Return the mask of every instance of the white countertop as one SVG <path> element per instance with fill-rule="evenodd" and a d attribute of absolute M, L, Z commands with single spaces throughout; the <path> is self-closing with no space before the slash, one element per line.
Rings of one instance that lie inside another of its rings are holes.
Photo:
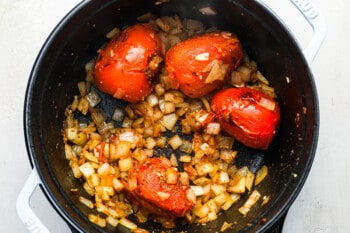
<path fill-rule="evenodd" d="M 329 1 L 321 0 L 312 1 L 324 14 L 328 27 L 327 37 L 311 67 L 315 78 L 319 96 L 321 121 L 319 141 L 316 156 L 309 176 L 303 189 L 288 213 L 283 233 L 339 233 L 350 232 L 350 203 L 348 199 L 350 192 L 350 147 L 349 136 L 347 130 L 350 130 L 350 98 L 348 90 L 350 86 L 350 48 L 347 43 L 350 39 L 350 18 L 347 13 L 350 8 L 350 1 L 338 0 Z M 0 209 L 0 232 L 15 233 L 27 232 L 17 215 L 15 205 L 18 194 L 31 171 L 24 140 L 22 116 L 25 91 L 30 71 L 40 48 L 51 31 L 63 16 L 80 1 L 76 0 L 62 0 L 58 1 L 42 0 L 0 0 L 0 79 L 2 83 L 0 87 L 0 127 L 3 131 L 0 135 L 0 188 L 1 192 Z M 285 0 L 265 0 L 289 26 L 303 46 L 308 42 L 311 34 L 306 22 L 302 20 L 289 1 Z M 31 206 L 52 232 L 71 232 L 46 199 L 40 189 L 36 189 L 31 201 Z"/>

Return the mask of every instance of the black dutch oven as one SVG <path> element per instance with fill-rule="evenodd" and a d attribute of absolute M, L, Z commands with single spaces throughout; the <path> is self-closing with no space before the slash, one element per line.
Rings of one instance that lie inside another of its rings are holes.
<path fill-rule="evenodd" d="M 105 34 L 116 26 L 130 25 L 136 23 L 136 17 L 150 11 L 158 15 L 177 15 L 183 18 L 198 19 L 207 25 L 231 31 L 237 34 L 249 56 L 257 62 L 262 73 L 268 77 L 277 94 L 281 109 L 282 118 L 277 137 L 266 151 L 256 151 L 241 147 L 237 163 L 257 168 L 263 164 L 269 166 L 269 174 L 265 181 L 257 188 L 264 195 L 270 195 L 271 199 L 264 207 L 252 209 L 246 217 L 242 217 L 235 208 L 221 213 L 218 219 L 203 226 L 187 224 L 171 230 L 162 229 L 160 225 L 153 223 L 141 224 L 140 226 L 153 232 L 219 232 L 223 222 L 237 222 L 226 232 L 280 232 L 283 219 L 288 209 L 299 193 L 310 170 L 315 153 L 318 136 L 319 116 L 317 93 L 309 64 L 321 43 L 325 30 L 313 41 L 315 46 L 306 53 L 306 58 L 291 34 L 276 16 L 261 3 L 257 1 L 235 0 L 172 0 L 159 4 L 152 0 L 96 0 L 84 1 L 74 8 L 58 25 L 49 37 L 39 54 L 31 73 L 26 94 L 24 114 L 25 138 L 31 164 L 34 169 L 19 197 L 17 205 L 20 217 L 30 231 L 47 230 L 33 214 L 28 206 L 23 207 L 32 190 L 31 185 L 41 184 L 42 189 L 50 202 L 74 232 L 122 232 L 126 230 L 121 227 L 114 228 L 108 227 L 103 229 L 89 222 L 87 218 L 89 211 L 78 200 L 77 196 L 71 193 L 71 188 L 81 186 L 80 181 L 74 178 L 65 159 L 61 130 L 66 106 L 71 103 L 72 97 L 78 93 L 75 83 L 85 79 L 84 66 L 90 59 L 95 57 L 97 49 L 106 41 Z M 322 18 L 312 5 L 303 1 L 293 1 L 300 9 L 311 24 Z M 209 15 L 201 13 L 202 7 L 209 7 L 217 14 Z M 112 105 L 118 101 L 107 99 Z M 244 199 L 236 205 L 242 205 Z"/>

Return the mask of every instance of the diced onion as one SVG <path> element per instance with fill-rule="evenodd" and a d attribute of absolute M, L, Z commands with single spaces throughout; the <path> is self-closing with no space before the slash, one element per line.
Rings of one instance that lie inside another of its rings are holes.
<path fill-rule="evenodd" d="M 205 194 L 203 193 L 205 193 L 203 188 L 201 186 L 197 186 L 191 185 L 191 187 L 190 185 L 191 189 L 193 192 L 195 196 L 200 196 Z"/>
<path fill-rule="evenodd" d="M 71 146 L 67 144 L 65 144 L 65 156 L 67 160 L 70 160 L 74 158 L 75 156 L 74 154 Z"/>
<path fill-rule="evenodd" d="M 208 61 L 209 59 L 209 53 L 207 52 L 203 53 L 202 53 L 195 56 L 195 60 L 200 61 Z"/>
<path fill-rule="evenodd" d="M 96 93 L 98 92 L 92 91 L 90 92 L 86 95 L 86 98 L 89 103 L 90 108 L 91 107 L 95 107 L 99 102 L 100 104 L 101 99 L 99 95 Z"/>
<path fill-rule="evenodd" d="M 267 85 L 269 85 L 269 82 L 259 70 L 258 72 L 257 70 L 256 75 L 259 81 Z"/>
<path fill-rule="evenodd" d="M 162 120 L 161 123 L 163 126 L 169 130 L 172 130 L 174 127 L 176 123 L 178 118 L 176 114 L 175 113 L 171 113 L 171 114 L 164 115 Z"/>
<path fill-rule="evenodd" d="M 234 139 L 232 137 L 222 136 L 221 136 L 218 141 L 218 148 L 223 149 L 232 149 L 234 143 Z"/>
<path fill-rule="evenodd" d="M 97 172 L 100 176 L 101 174 L 101 176 L 110 174 L 112 171 L 112 169 L 110 165 L 108 164 L 110 163 L 104 163 L 98 168 Z"/>
<path fill-rule="evenodd" d="M 240 195 L 238 194 L 234 194 L 234 197 L 233 194 L 229 195 L 228 195 L 225 201 L 221 207 L 221 209 L 226 210 L 228 210 L 240 197 Z"/>
<path fill-rule="evenodd" d="M 240 76 L 243 82 L 249 82 L 250 80 L 252 70 L 249 68 L 245 66 L 241 66 L 237 68 L 237 70 L 240 74 Z"/>
<path fill-rule="evenodd" d="M 121 133 L 119 136 L 119 140 L 121 141 L 130 142 L 130 143 L 134 142 L 136 138 L 134 133 L 130 131 L 128 131 Z"/>
<path fill-rule="evenodd" d="M 125 141 L 120 141 L 119 143 L 115 145 L 115 152 L 114 154 L 110 154 L 110 160 L 116 160 L 122 158 L 128 158 L 128 157 L 131 153 L 131 144 L 129 142 Z"/>
<path fill-rule="evenodd" d="M 93 120 L 97 126 L 101 125 L 107 118 L 107 116 L 105 112 L 100 109 L 93 109 L 91 112 L 91 116 Z"/>
<path fill-rule="evenodd" d="M 155 21 L 155 22 L 159 27 L 162 31 L 166 32 L 170 30 L 170 26 L 166 23 L 160 18 L 157 18 Z"/>
<path fill-rule="evenodd" d="M 114 187 L 115 191 L 120 192 L 124 187 L 123 183 L 119 180 L 116 178 L 114 178 L 113 181 L 113 189 Z"/>
<path fill-rule="evenodd" d="M 187 190 L 186 194 L 186 198 L 194 204 L 196 203 L 196 196 L 193 190 L 191 189 L 193 188 L 191 188 Z"/>
<path fill-rule="evenodd" d="M 129 220 L 125 218 L 121 218 L 119 221 L 119 225 L 120 224 L 127 228 L 131 230 L 135 230 L 137 229 L 137 225 L 132 222 Z"/>
<path fill-rule="evenodd" d="M 228 191 L 231 192 L 237 193 L 241 194 L 245 192 L 246 184 L 245 186 L 246 181 L 246 177 L 237 177 L 228 188 Z"/>
<path fill-rule="evenodd" d="M 114 28 L 106 34 L 106 36 L 109 40 L 110 39 L 120 34 L 121 30 L 120 32 L 120 29 L 115 27 L 116 28 Z"/>
<path fill-rule="evenodd" d="M 203 105 L 201 101 L 193 101 L 195 102 L 191 102 L 190 106 L 190 110 L 193 112 L 200 110 L 203 108 Z"/>
<path fill-rule="evenodd" d="M 157 139 L 157 143 L 156 146 L 160 148 L 164 148 L 166 145 L 167 139 L 164 137 L 160 137 Z"/>
<path fill-rule="evenodd" d="M 220 153 L 220 159 L 221 159 L 227 162 L 228 163 L 229 163 L 234 159 L 235 159 L 237 155 L 237 151 L 235 151 L 224 149 L 225 150 L 221 150 Z"/>
<path fill-rule="evenodd" d="M 260 206 L 264 206 L 265 205 L 269 202 L 270 198 L 270 194 L 269 196 L 265 196 L 262 198 L 262 202 L 261 202 Z"/>
<path fill-rule="evenodd" d="M 263 97 L 262 96 L 258 102 L 259 105 L 271 111 L 274 111 L 276 106 L 275 102 L 267 98 Z"/>
<path fill-rule="evenodd" d="M 184 19 L 183 22 L 183 24 L 186 29 L 195 31 L 199 32 L 204 31 L 204 26 L 202 22 L 197 20 L 189 19 Z"/>
<path fill-rule="evenodd" d="M 101 227 L 105 227 L 106 225 L 106 220 L 103 218 L 97 215 L 89 214 L 88 217 L 89 221 Z"/>
<path fill-rule="evenodd" d="M 199 11 L 204 15 L 212 15 L 210 16 L 215 15 L 217 14 L 215 10 L 213 8 L 209 7 L 203 7 L 198 9 L 200 10 Z"/>
<path fill-rule="evenodd" d="M 249 197 L 245 202 L 239 209 L 239 211 L 243 216 L 247 215 L 247 214 L 259 199 L 261 196 L 261 194 L 256 190 L 254 190 L 249 196 Z"/>
<path fill-rule="evenodd" d="M 96 210 L 101 213 L 103 213 L 107 215 L 111 214 L 110 213 L 110 212 L 107 206 L 101 203 L 97 203 L 96 206 Z"/>
<path fill-rule="evenodd" d="M 77 87 L 78 85 L 79 92 L 82 97 L 84 97 L 87 93 L 87 91 L 86 82 L 81 81 L 83 82 L 78 82 Z"/>
<path fill-rule="evenodd" d="M 249 192 L 250 192 L 253 186 L 254 182 L 255 174 L 248 170 L 247 172 L 246 179 L 246 187 L 248 191 Z"/>
<path fill-rule="evenodd" d="M 94 205 L 92 201 L 88 199 L 81 196 L 79 196 L 79 201 L 86 206 L 91 209 L 95 206 Z"/>
<path fill-rule="evenodd" d="M 107 216 L 106 220 L 108 224 L 113 225 L 111 226 L 116 227 L 118 225 L 119 221 L 118 219 L 113 217 L 110 215 L 108 216 Z"/>
<path fill-rule="evenodd" d="M 83 187 L 86 192 L 91 196 L 94 196 L 95 195 L 95 191 L 94 187 L 91 187 L 88 182 L 84 182 Z"/>
<path fill-rule="evenodd" d="M 70 163 L 69 163 L 73 173 L 73 176 L 76 178 L 81 178 L 82 176 L 82 174 L 79 168 L 78 162 L 73 160 L 70 160 Z"/>
<path fill-rule="evenodd" d="M 224 171 L 220 171 L 219 173 L 219 177 L 218 182 L 220 184 L 225 184 L 229 183 L 230 179 L 228 173 Z"/>
<path fill-rule="evenodd" d="M 169 198 L 170 197 L 170 193 L 164 192 L 157 192 L 157 194 L 161 201 L 162 200 L 163 201 Z"/>
<path fill-rule="evenodd" d="M 234 86 L 242 85 L 242 84 L 244 85 L 242 78 L 241 73 L 240 73 L 236 71 L 232 71 L 231 74 L 230 80 L 230 84 Z"/>
<path fill-rule="evenodd" d="M 165 92 L 165 91 L 164 87 L 160 84 L 156 84 L 155 87 L 155 91 L 158 96 L 162 96 Z"/>
<path fill-rule="evenodd" d="M 122 122 L 124 118 L 124 110 L 120 108 L 116 108 L 113 113 L 112 118 L 113 120 L 118 122 Z"/>
<path fill-rule="evenodd" d="M 125 157 L 127 158 L 123 158 L 119 159 L 118 163 L 120 171 L 127 171 L 131 170 L 132 166 L 133 166 L 133 162 L 131 157 Z"/>
<path fill-rule="evenodd" d="M 158 105 L 159 101 L 158 96 L 155 94 L 150 94 L 147 98 L 147 100 L 148 104 L 152 107 L 156 107 L 154 106 Z"/>
<path fill-rule="evenodd" d="M 254 183 L 254 185 L 258 185 L 267 175 L 268 173 L 268 167 L 265 165 L 264 165 L 257 171 L 256 176 Z"/>
<path fill-rule="evenodd" d="M 202 218 L 206 217 L 209 214 L 210 210 L 208 205 L 201 205 L 201 206 L 194 208 L 193 212 L 197 217 Z"/>
<path fill-rule="evenodd" d="M 180 155 L 179 161 L 184 163 L 188 163 L 191 162 L 192 158 L 190 155 L 182 155 L 181 157 Z"/>
<path fill-rule="evenodd" d="M 178 180 L 178 175 L 176 170 L 172 167 L 166 170 L 166 180 L 165 180 L 167 184 L 177 184 Z"/>
<path fill-rule="evenodd" d="M 228 70 L 228 64 L 223 64 L 222 61 L 220 61 L 214 60 L 210 71 L 208 75 L 205 80 L 205 83 L 211 83 L 217 80 L 224 80 Z"/>
<path fill-rule="evenodd" d="M 185 139 L 179 148 L 179 150 L 185 153 L 190 154 L 192 153 L 192 143 L 190 141 L 186 140 Z"/>
<path fill-rule="evenodd" d="M 170 138 L 168 142 L 169 144 L 172 148 L 174 150 L 178 149 L 183 143 L 183 140 L 178 136 L 180 135 L 176 134 L 174 136 Z"/>
<path fill-rule="evenodd" d="M 227 223 L 225 220 L 220 229 L 220 232 L 224 232 L 225 231 L 231 227 L 232 227 L 233 223 Z"/>
<path fill-rule="evenodd" d="M 189 177 L 188 173 L 184 172 L 180 172 L 179 175 L 179 183 L 182 185 L 187 186 L 191 183 L 189 181 Z"/>
<path fill-rule="evenodd" d="M 218 135 L 220 132 L 220 128 L 221 130 L 220 124 L 216 122 L 210 122 L 207 126 L 205 130 L 206 133 L 212 135 Z"/>
<path fill-rule="evenodd" d="M 98 186 L 100 183 L 100 179 L 98 174 L 94 173 L 92 174 L 86 179 L 88 184 L 89 184 L 89 186 L 93 188 Z"/>
<path fill-rule="evenodd" d="M 225 192 L 226 190 L 226 186 L 224 185 L 216 184 L 212 184 L 211 187 L 212 192 L 215 194 L 216 197 L 218 195 Z"/>
<path fill-rule="evenodd" d="M 149 149 L 153 149 L 157 144 L 156 138 L 155 140 L 153 137 L 149 137 L 145 139 L 144 142 L 144 146 Z"/>
<path fill-rule="evenodd" d="M 91 164 L 92 163 L 87 162 L 83 164 L 79 167 L 79 169 L 85 178 L 87 178 L 91 176 L 91 175 L 95 173 L 95 171 Z"/>
<path fill-rule="evenodd" d="M 94 155 L 93 153 L 86 150 L 83 151 L 83 157 L 84 155 L 85 159 L 93 163 L 98 163 L 98 158 L 94 156 Z"/>
<path fill-rule="evenodd" d="M 200 176 L 205 175 L 213 171 L 214 167 L 212 163 L 208 162 L 201 162 L 195 165 L 196 169 L 196 170 Z"/>

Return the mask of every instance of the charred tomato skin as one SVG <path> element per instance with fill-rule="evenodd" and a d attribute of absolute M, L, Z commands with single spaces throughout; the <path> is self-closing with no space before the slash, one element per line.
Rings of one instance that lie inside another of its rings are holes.
<path fill-rule="evenodd" d="M 229 73 L 237 67 L 243 56 L 242 48 L 239 40 L 234 34 L 224 31 L 216 31 L 195 36 L 179 43 L 169 49 L 166 54 L 165 63 L 168 73 L 168 79 L 172 88 L 176 89 L 180 89 L 183 93 L 192 98 L 198 98 L 203 96 L 224 85 Z M 207 78 L 214 62 L 219 62 L 221 67 L 226 66 L 226 73 L 224 77 L 212 81 L 208 81 Z"/>
<path fill-rule="evenodd" d="M 142 206 L 150 212 L 157 215 L 172 217 L 182 217 L 193 207 L 193 203 L 187 199 L 187 192 L 190 187 L 179 184 L 181 183 L 171 184 L 165 183 L 165 174 L 168 168 L 172 167 L 171 163 L 166 157 L 157 157 L 153 158 L 150 158 L 138 165 L 136 169 L 130 173 L 131 178 L 136 178 L 137 182 L 137 188 L 131 191 L 127 184 L 125 186 L 128 197 L 135 203 L 137 203 Z M 167 199 L 162 199 L 159 195 L 160 192 L 169 195 Z"/>
<path fill-rule="evenodd" d="M 132 26 L 125 28 L 121 33 L 110 40 L 105 47 L 100 50 L 94 68 L 94 81 L 96 86 L 102 91 L 111 95 L 116 98 L 131 102 L 137 102 L 144 99 L 153 89 L 153 80 L 154 76 L 160 67 L 160 65 L 154 67 L 149 64 L 156 58 L 161 61 L 164 53 L 161 41 L 155 30 L 146 24 L 137 24 Z"/>
<path fill-rule="evenodd" d="M 246 146 L 257 149 L 267 149 L 275 135 L 280 122 L 280 109 L 277 102 L 272 98 L 258 90 L 250 88 L 243 87 L 241 88 L 229 88 L 222 90 L 215 94 L 211 102 L 212 111 L 216 114 L 217 121 L 221 124 L 221 126 L 227 133 Z M 262 100 L 268 101 L 272 107 L 268 108 L 262 104 Z"/>

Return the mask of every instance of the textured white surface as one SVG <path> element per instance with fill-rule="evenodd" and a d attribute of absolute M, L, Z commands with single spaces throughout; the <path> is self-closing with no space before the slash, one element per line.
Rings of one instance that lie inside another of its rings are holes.
<path fill-rule="evenodd" d="M 350 98 L 348 94 L 350 83 L 349 75 L 350 71 L 349 60 L 350 50 L 347 44 L 350 39 L 349 33 L 350 21 L 348 14 L 350 7 L 350 2 L 341 0 L 328 1 L 320 0 L 313 0 L 314 4 L 324 13 L 328 26 L 328 32 L 327 37 L 319 53 L 311 66 L 317 85 L 319 96 L 321 119 L 319 142 L 315 160 L 312 169 L 304 187 L 288 214 L 283 233 L 339 233 L 350 232 L 350 225 L 347 220 L 350 215 L 350 205 L 347 199 L 350 192 L 350 168 L 350 155 L 348 130 L 350 130 Z M 1 197 L 0 204 L 0 232 L 16 233 L 27 232 L 16 213 L 15 204 L 17 196 L 31 170 L 25 147 L 22 118 L 24 97 L 28 77 L 35 59 L 42 45 L 49 34 L 62 17 L 80 1 L 76 0 L 62 0 L 58 1 L 40 0 L 1 0 L 0 5 L 0 77 L 2 83 L 0 87 L 0 127 L 2 131 L 0 138 L 1 145 L 0 176 Z M 287 0 L 263 0 L 285 21 L 299 41 L 302 46 L 306 45 L 312 35 L 306 23 Z M 53 209 L 46 199 L 41 190 L 37 188 L 31 200 L 32 208 L 46 224 L 50 231 L 60 233 L 70 232 L 63 221 Z"/>

